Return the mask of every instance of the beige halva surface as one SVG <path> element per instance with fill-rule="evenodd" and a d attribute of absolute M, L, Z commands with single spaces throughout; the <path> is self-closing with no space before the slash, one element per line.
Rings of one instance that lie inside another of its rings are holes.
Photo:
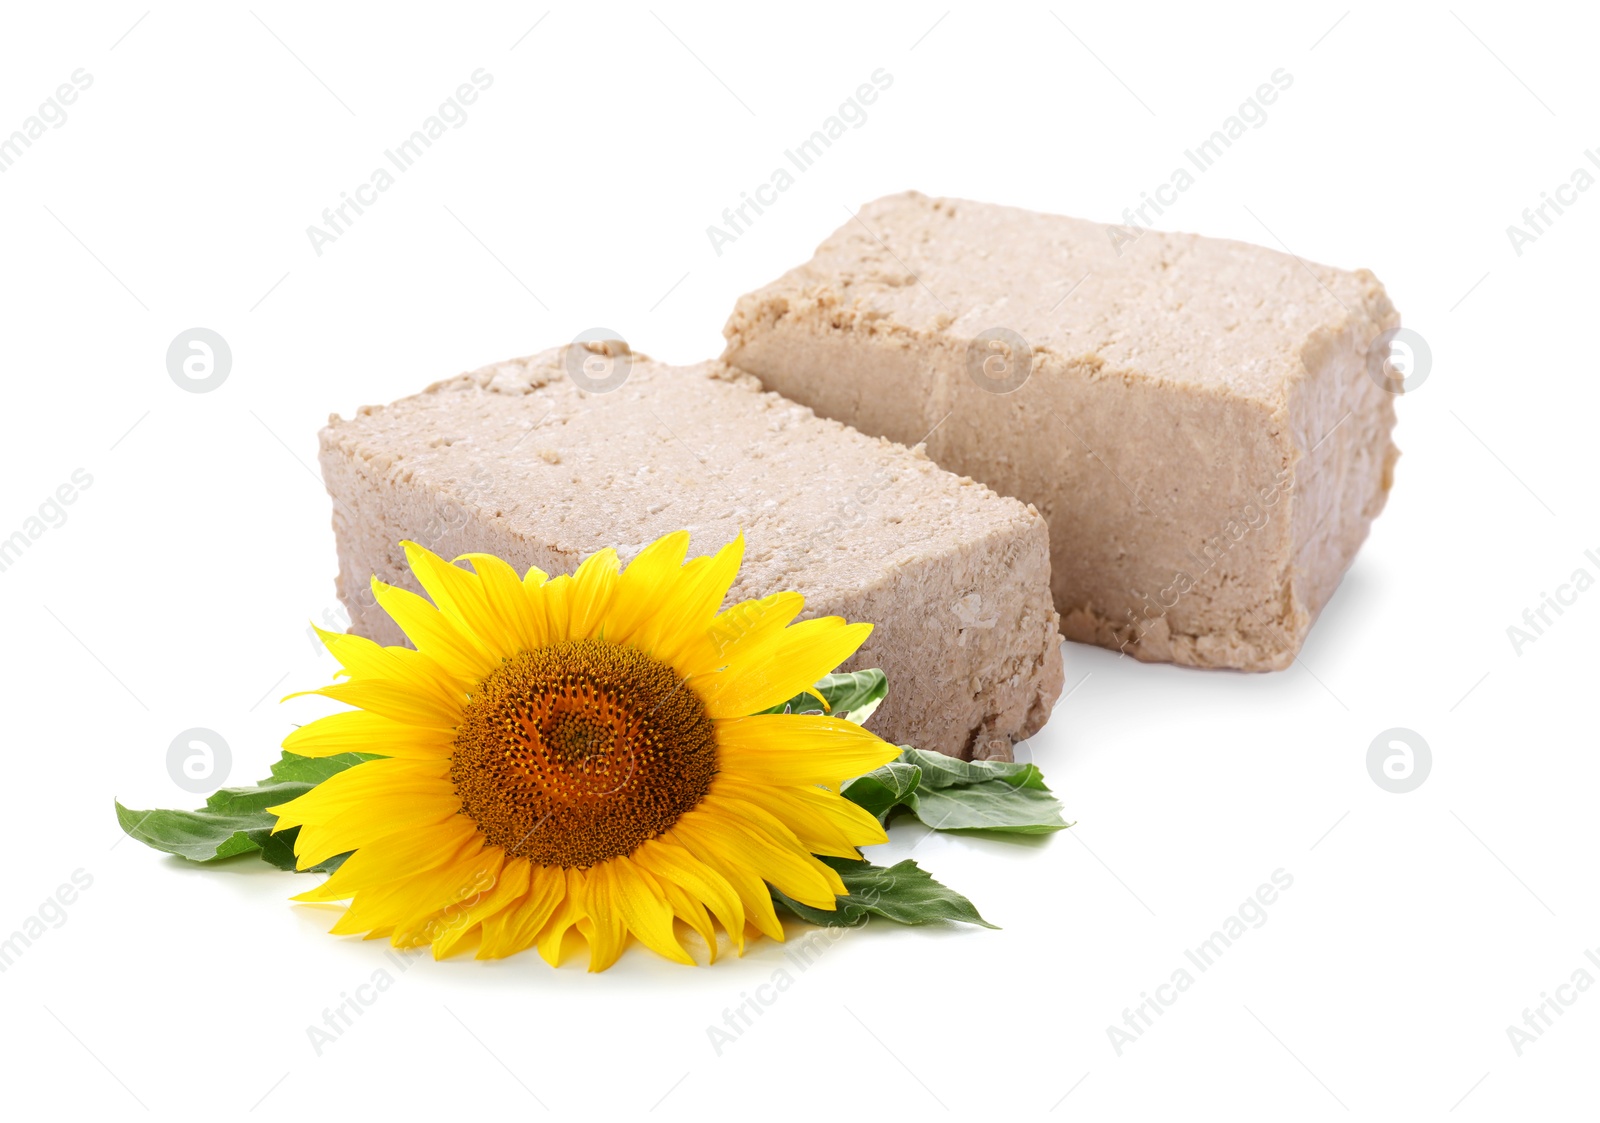
<path fill-rule="evenodd" d="M 908 443 L 933 430 L 926 447 L 935 462 L 1037 506 L 1051 526 L 1053 592 L 1067 638 L 1125 650 L 1145 660 L 1262 670 L 1288 666 L 1384 504 L 1398 453 L 1391 440 L 1394 400 L 1367 373 L 1368 347 L 1400 320 L 1379 282 L 1368 271 L 1347 272 L 1238 242 L 1145 231 L 1118 248 L 1100 223 L 907 193 L 872 202 L 821 245 L 811 261 L 739 301 L 726 329 L 726 360 L 756 374 L 766 387 L 867 432 Z M 1032 350 L 1031 373 L 1018 389 L 1006 380 L 1009 348 L 988 348 L 979 335 L 998 327 L 1018 334 Z"/>
<path fill-rule="evenodd" d="M 954 755 L 1008 757 L 1011 743 L 1042 727 L 1063 684 L 1058 619 L 1050 600 L 1048 530 L 1036 510 L 938 468 L 920 451 L 859 433 L 760 388 L 754 378 L 718 362 L 672 369 L 605 342 L 585 345 L 584 359 L 632 364 L 624 384 L 605 393 L 580 389 L 563 369 L 564 348 L 462 374 L 388 406 L 364 407 L 351 419 L 332 418 L 321 434 L 321 466 L 334 502 L 340 595 L 353 617 L 352 631 L 394 645 L 404 637 L 370 597 L 370 575 L 414 589 L 399 542 L 410 538 L 449 558 L 481 550 L 555 574 L 571 571 L 594 550 L 615 545 L 625 562 L 654 538 L 680 528 L 691 530 L 691 555 L 711 552 L 744 531 L 746 560 L 728 603 L 792 588 L 807 597 L 804 617 L 832 614 L 877 625 L 847 669 L 880 666 L 889 677 L 889 695 L 869 725 L 884 738 Z"/>

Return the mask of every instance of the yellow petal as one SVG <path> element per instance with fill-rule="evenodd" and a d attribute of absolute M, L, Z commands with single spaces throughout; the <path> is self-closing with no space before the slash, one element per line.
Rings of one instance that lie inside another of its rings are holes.
<path fill-rule="evenodd" d="M 859 858 L 858 847 L 887 842 L 886 833 L 873 815 L 850 801 L 818 787 L 782 787 L 756 782 L 725 772 L 718 775 L 706 801 L 726 795 L 756 806 L 779 819 L 791 829 L 811 853 L 851 859 Z M 854 815 L 843 808 L 853 809 Z"/>
<path fill-rule="evenodd" d="M 680 886 L 670 881 L 655 879 L 660 891 L 665 897 L 675 916 L 686 924 L 700 936 L 707 946 L 709 961 L 714 964 L 718 956 L 718 943 L 714 924 L 705 906 Z"/>
<path fill-rule="evenodd" d="M 356 680 L 378 680 L 425 695 L 445 708 L 459 707 L 465 697 L 465 688 L 470 684 L 448 672 L 436 661 L 422 652 L 402 647 L 384 647 L 366 638 L 352 634 L 329 632 L 313 625 L 321 641 L 340 663 L 343 671 Z"/>
<path fill-rule="evenodd" d="M 678 665 L 684 674 L 697 676 L 717 671 L 760 651 L 761 646 L 776 639 L 804 607 L 804 598 L 796 592 L 781 592 L 762 599 L 739 602 L 715 617 L 708 631 L 711 646 L 696 653 L 686 653 Z"/>
<path fill-rule="evenodd" d="M 589 972 L 601 972 L 614 964 L 626 945 L 628 929 L 618 901 L 614 875 L 615 860 L 594 866 L 586 871 L 585 904 L 586 916 L 580 920 L 580 927 L 589 944 L 590 951 Z"/>
<path fill-rule="evenodd" d="M 674 837 L 700 841 L 703 846 L 717 851 L 759 873 L 763 879 L 797 901 L 821 909 L 833 909 L 844 888 L 836 872 L 808 854 L 791 833 L 785 843 L 746 823 L 712 814 L 698 808 L 684 816 L 671 828 Z"/>
<path fill-rule="evenodd" d="M 707 795 L 698 808 L 709 818 L 717 818 L 721 826 L 744 835 L 762 835 L 786 859 L 797 855 L 813 877 L 821 877 L 831 896 L 842 896 L 848 892 L 837 871 L 815 857 L 815 852 L 803 842 L 789 824 L 761 807 L 727 794 Z M 856 858 L 851 852 L 847 857 Z"/>
<path fill-rule="evenodd" d="M 730 937 L 738 951 L 742 954 L 745 923 L 744 907 L 739 894 L 729 880 L 680 845 L 654 838 L 644 843 L 630 856 L 644 869 L 656 875 L 659 880 L 681 886 L 694 897 L 707 905 Z"/>
<path fill-rule="evenodd" d="M 470 873 L 478 864 L 478 854 L 482 854 L 482 846 L 459 850 L 448 862 L 407 878 L 360 891 L 330 931 L 341 936 L 371 931 L 375 928 L 395 928 L 412 915 L 427 915 L 453 899 L 463 880 L 470 880 Z M 411 947 L 414 942 L 394 938 L 396 947 Z"/>
<path fill-rule="evenodd" d="M 476 957 L 484 959 L 504 957 L 523 950 L 530 946 L 565 895 L 566 879 L 563 871 L 557 868 L 530 866 L 529 886 L 526 895 L 513 905 L 484 921 L 482 941 Z"/>
<path fill-rule="evenodd" d="M 537 949 L 541 957 L 553 967 L 560 965 L 562 946 L 566 934 L 584 914 L 585 880 L 583 872 L 575 869 L 565 870 L 566 877 L 565 893 L 550 917 L 542 927 L 537 938 Z"/>
<path fill-rule="evenodd" d="M 393 834 L 362 846 L 322 884 L 293 898 L 298 901 L 333 901 L 351 898 L 359 891 L 402 880 L 438 867 L 457 858 L 468 846 L 478 842 L 478 833 L 474 824 L 464 816 L 454 816 L 441 824 Z"/>
<path fill-rule="evenodd" d="M 719 769 L 753 781 L 788 786 L 823 785 L 836 789 L 840 783 L 870 771 L 898 757 L 900 750 L 850 721 L 817 715 L 772 714 L 753 716 L 717 723 Z"/>
<path fill-rule="evenodd" d="M 466 848 L 446 863 L 403 880 L 360 891 L 332 930 L 336 934 L 355 934 L 382 927 L 392 927 L 391 942 L 400 947 L 416 946 L 428 942 L 416 921 L 430 917 L 445 907 L 487 887 L 490 865 L 496 871 L 501 857 L 499 850 L 480 846 Z"/>
<path fill-rule="evenodd" d="M 484 846 L 462 858 L 459 863 L 441 868 L 449 872 L 448 880 L 435 883 L 435 893 L 418 907 L 409 908 L 396 920 L 391 942 L 399 946 L 423 946 L 449 935 L 460 925 L 467 923 L 472 910 L 492 892 L 499 879 L 505 855 L 498 847 Z"/>
<path fill-rule="evenodd" d="M 694 679 L 694 685 L 712 718 L 733 718 L 753 714 L 785 702 L 807 689 L 854 654 L 870 634 L 873 626 L 865 623 L 847 624 L 839 617 L 825 617 L 794 624 L 774 638 L 732 659 L 724 669 Z"/>
<path fill-rule="evenodd" d="M 489 649 L 422 597 L 407 590 L 381 582 L 374 576 L 371 585 L 375 600 L 391 617 L 416 647 L 461 679 L 474 683 L 481 680 L 500 661 Z"/>
<path fill-rule="evenodd" d="M 334 683 L 330 686 L 290 694 L 286 699 L 310 695 L 323 696 L 373 713 L 401 724 L 438 731 L 452 730 L 460 719 L 461 707 L 448 705 L 431 696 L 418 694 L 405 686 L 374 679 Z"/>
<path fill-rule="evenodd" d="M 670 905 L 655 879 L 624 856 L 616 858 L 595 869 L 606 868 L 610 875 L 612 901 L 628 930 L 648 948 L 669 959 L 692 966 L 694 962 L 678 941 L 673 926 L 674 915 Z"/>
<path fill-rule="evenodd" d="M 754 870 L 691 827 L 690 831 L 681 831 L 683 819 L 678 822 L 666 835 L 731 885 L 739 897 L 747 924 L 781 943 L 784 938 L 783 928 L 777 917 L 766 884 Z M 733 937 L 742 950 L 742 935 Z"/>
<path fill-rule="evenodd" d="M 414 795 L 429 796 L 440 792 L 453 793 L 453 788 L 446 776 L 449 761 L 386 758 L 361 763 L 335 774 L 296 798 L 266 810 L 279 817 L 274 832 L 307 823 L 320 823 L 345 810 L 364 809 L 381 817 L 393 806 Z"/>
<path fill-rule="evenodd" d="M 530 650 L 546 643 L 542 616 L 535 613 L 530 599 L 515 571 L 507 562 L 490 554 L 470 553 L 456 559 L 470 561 L 483 584 L 485 595 L 500 627 L 514 637 L 518 650 Z"/>
<path fill-rule="evenodd" d="M 705 648 L 712 644 L 711 627 L 720 606 L 737 575 L 744 553 L 744 541 L 742 533 L 711 558 L 696 558 L 676 580 L 663 590 L 653 615 L 629 640 L 630 644 L 679 670 L 684 661 L 703 662 Z"/>
<path fill-rule="evenodd" d="M 323 822 L 301 825 L 294 845 L 298 868 L 303 870 L 336 855 L 355 850 L 395 833 L 440 824 L 460 813 L 460 801 L 453 791 L 446 790 L 433 795 L 405 797 L 376 816 L 370 807 L 354 807 Z"/>
<path fill-rule="evenodd" d="M 567 637 L 574 640 L 594 638 L 604 631 L 608 612 L 620 578 L 620 573 L 617 556 L 613 549 L 607 548 L 594 553 L 581 564 L 573 575 L 568 593 L 568 618 Z"/>
<path fill-rule="evenodd" d="M 467 938 L 475 933 L 481 934 L 481 925 L 483 920 L 500 912 L 526 895 L 529 882 L 530 865 L 526 860 L 518 859 L 506 863 L 500 870 L 493 887 L 476 901 L 463 902 L 459 914 L 451 915 L 448 909 L 440 917 L 432 942 L 435 959 L 441 959 L 458 949 Z"/>
<path fill-rule="evenodd" d="M 550 579 L 529 594 L 534 610 L 544 621 L 545 630 L 549 643 L 559 643 L 571 639 L 571 603 L 572 579 L 565 574 Z"/>
<path fill-rule="evenodd" d="M 469 637 L 485 653 L 496 658 L 503 658 L 515 653 L 519 645 L 511 630 L 500 623 L 500 618 L 491 605 L 483 583 L 476 573 L 446 561 L 413 542 L 402 542 L 408 562 L 417 579 L 439 610 L 464 637 Z"/>
<path fill-rule="evenodd" d="M 665 591 L 679 577 L 689 540 L 688 531 L 682 530 L 666 535 L 642 549 L 621 574 L 606 623 L 605 636 L 613 642 L 626 643 L 651 620 L 660 604 Z"/>
<path fill-rule="evenodd" d="M 352 710 L 331 714 L 314 720 L 292 731 L 283 742 L 282 749 L 300 756 L 319 758 L 352 752 L 411 759 L 430 759 L 448 756 L 451 750 L 451 733 L 447 730 L 422 728 L 395 721 L 367 711 Z"/>

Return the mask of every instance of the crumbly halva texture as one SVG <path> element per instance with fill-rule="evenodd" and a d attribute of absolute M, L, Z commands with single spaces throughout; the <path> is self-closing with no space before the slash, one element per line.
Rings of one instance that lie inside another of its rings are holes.
<path fill-rule="evenodd" d="M 582 388 L 565 372 L 564 347 L 461 375 L 387 406 L 365 406 L 350 420 L 333 417 L 321 435 L 321 467 L 330 492 L 340 568 L 336 586 L 358 633 L 392 645 L 405 639 L 369 595 L 370 576 L 416 590 L 399 542 L 412 539 L 448 558 L 483 551 L 554 574 L 571 572 L 590 552 L 613 545 L 626 563 L 642 546 L 675 529 L 691 530 L 691 554 L 710 553 L 742 531 L 747 539 L 744 565 L 727 603 L 792 589 L 807 598 L 803 617 L 835 615 L 876 625 L 870 639 L 844 669 L 882 667 L 891 689 L 869 726 L 888 740 L 959 756 L 1009 759 L 1011 745 L 1042 727 L 1063 684 L 1059 623 L 1050 597 L 1048 531 L 1037 510 L 939 468 L 921 451 L 857 432 L 761 388 L 755 378 L 719 362 L 672 368 L 607 342 L 584 344 L 580 359 L 618 373 L 628 364 L 626 381 L 604 393 Z"/>
<path fill-rule="evenodd" d="M 1368 356 L 1400 318 L 1372 273 L 1340 270 L 1241 242 L 1126 229 L 1017 209 L 906 193 L 873 202 L 821 244 L 811 261 L 739 300 L 727 326 L 725 360 L 757 375 L 766 387 L 868 433 L 908 442 L 924 434 L 933 460 L 1037 507 L 1051 524 L 1053 594 L 1067 638 L 1123 650 L 1145 660 L 1255 670 L 1288 667 L 1384 505 L 1399 452 L 1392 442 L 1394 396 L 1369 375 Z"/>

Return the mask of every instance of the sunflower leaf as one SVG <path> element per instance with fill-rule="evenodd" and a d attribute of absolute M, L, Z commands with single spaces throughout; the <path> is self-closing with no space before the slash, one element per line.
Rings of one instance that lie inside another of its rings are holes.
<path fill-rule="evenodd" d="M 336 855 L 300 870 L 297 866 L 294 847 L 300 828 L 295 826 L 277 834 L 270 834 L 260 842 L 260 858 L 281 870 L 293 872 L 315 872 L 332 873 L 340 867 L 353 851 Z"/>
<path fill-rule="evenodd" d="M 787 702 L 762 712 L 767 713 L 825 714 L 862 724 L 870 717 L 887 694 L 887 678 L 881 670 L 875 668 L 861 671 L 829 674 L 817 683 L 814 694 L 808 692 L 799 694 Z M 826 699 L 829 708 L 824 710 L 816 695 Z"/>
<path fill-rule="evenodd" d="M 1028 835 L 1051 833 L 1071 826 L 1063 817 L 1061 806 L 1044 781 L 1041 771 L 1034 764 L 991 761 L 963 761 L 937 753 L 902 746 L 900 758 L 846 784 L 841 794 L 886 822 L 902 808 L 933 829 L 951 831 L 980 831 Z"/>
<path fill-rule="evenodd" d="M 954 921 L 994 928 L 965 897 L 932 878 L 910 858 L 887 868 L 869 863 L 822 856 L 821 860 L 837 870 L 849 893 L 837 899 L 837 910 L 829 911 L 804 905 L 773 889 L 772 900 L 803 920 L 824 927 L 858 927 L 875 916 L 909 926 Z"/>
<path fill-rule="evenodd" d="M 277 819 L 264 809 L 296 798 L 312 789 L 311 783 L 271 782 L 264 786 L 221 789 L 208 797 L 204 807 L 193 811 L 171 810 L 138 811 L 116 804 L 118 821 L 126 833 L 153 848 L 197 862 L 214 861 L 258 850 Z"/>
<path fill-rule="evenodd" d="M 904 805 L 912 798 L 921 781 L 922 771 L 917 765 L 895 760 L 846 784 L 843 793 L 845 797 L 875 815 L 881 823 L 886 821 L 891 812 Z"/>
<path fill-rule="evenodd" d="M 270 766 L 273 780 L 310 783 L 314 785 L 359 763 L 379 758 L 375 755 L 350 752 L 317 758 L 301 756 L 285 751 L 279 761 Z"/>
<path fill-rule="evenodd" d="M 327 758 L 309 758 L 286 752 L 271 768 L 272 777 L 250 787 L 222 788 L 210 795 L 202 808 L 193 811 L 169 810 L 139 811 L 116 804 L 117 820 L 126 834 L 153 848 L 197 862 L 211 862 L 254 852 L 277 867 L 294 870 L 293 843 L 299 828 L 272 835 L 277 819 L 266 808 L 283 804 L 311 790 L 319 782 L 370 757 L 350 752 Z M 343 862 L 343 854 L 311 868 L 329 872 Z"/>

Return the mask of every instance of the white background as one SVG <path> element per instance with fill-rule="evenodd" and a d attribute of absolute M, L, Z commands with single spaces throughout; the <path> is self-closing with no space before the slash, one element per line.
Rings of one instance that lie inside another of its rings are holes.
<path fill-rule="evenodd" d="M 1595 253 L 1600 191 L 1590 191 L 1518 256 L 1505 231 L 1600 146 L 1592 83 L 1595 24 L 1576 7 L 1265 5 L 1236 8 L 841 4 L 631 7 L 508 5 L 410 12 L 263 1 L 263 6 L 11 5 L 0 28 L 0 134 L 16 128 L 79 67 L 94 83 L 0 178 L 5 395 L 0 537 L 18 529 L 80 467 L 94 482 L 0 579 L 8 734 L 0 936 L 22 925 L 79 868 L 94 882 L 0 977 L 5 1110 L 73 1102 L 97 1116 L 302 1118 L 336 1105 L 377 1118 L 433 1112 L 601 1115 L 1056 1113 L 1098 1119 L 1207 1114 L 1259 1119 L 1572 1117 L 1593 1106 L 1600 994 L 1587 991 L 1519 1057 L 1505 1031 L 1600 948 L 1594 869 L 1594 638 L 1600 591 L 1587 592 L 1519 655 L 1505 631 L 1600 549 L 1593 491 Z M 383 945 L 324 936 L 333 914 L 284 900 L 302 882 L 250 861 L 207 872 L 120 839 L 111 806 L 194 806 L 166 774 L 168 742 L 193 725 L 218 730 L 233 748 L 232 782 L 254 781 L 311 703 L 275 703 L 331 673 L 305 629 L 335 607 L 329 501 L 314 475 L 316 432 L 328 414 L 405 395 L 436 379 L 609 326 L 652 357 L 688 363 L 716 354 L 734 298 L 794 265 L 865 200 L 907 188 L 1114 221 L 1279 67 L 1294 85 L 1159 223 L 1375 271 L 1433 353 L 1430 379 L 1399 405 L 1402 458 L 1390 504 L 1292 670 L 1261 677 L 1151 666 L 1069 644 L 1067 697 L 1030 749 L 1079 825 L 1039 846 L 935 836 L 897 825 L 893 844 L 972 897 L 1002 931 L 853 931 L 801 973 L 771 941 L 708 969 L 685 970 L 635 950 L 600 977 L 524 955 L 496 965 L 418 958 L 340 1040 L 316 1056 L 305 1030 L 388 961 Z M 879 67 L 895 80 L 854 129 L 720 257 L 704 232 Z M 480 66 L 495 80 L 455 129 L 318 257 L 305 231 Z M 1294 886 L 1120 1057 L 1106 1031 L 1280 867 Z M 229 340 L 234 366 L 214 393 L 186 393 L 166 372 L 168 342 L 198 324 Z M 1395 725 L 1425 737 L 1434 767 L 1417 791 L 1395 796 L 1368 777 L 1368 744 Z M 787 965 L 796 982 L 719 1056 L 706 1029 Z"/>

